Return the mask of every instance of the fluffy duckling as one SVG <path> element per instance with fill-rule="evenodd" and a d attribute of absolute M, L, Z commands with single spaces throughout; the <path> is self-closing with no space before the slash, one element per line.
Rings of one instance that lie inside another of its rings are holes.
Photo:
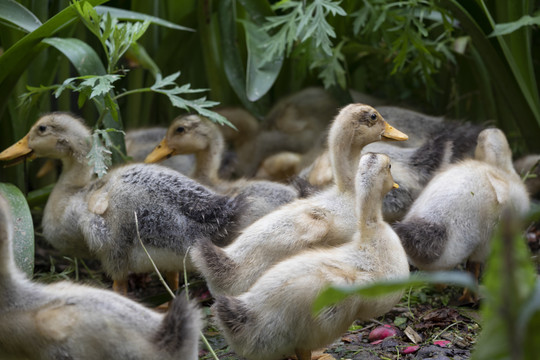
<path fill-rule="evenodd" d="M 194 360 L 198 358 L 198 339 L 201 328 L 201 314 L 194 304 L 188 302 L 184 296 L 180 296 L 175 299 L 166 315 L 151 310 L 125 297 L 109 291 L 76 284 L 69 282 L 62 282 L 46 285 L 30 281 L 16 266 L 12 255 L 13 221 L 7 202 L 0 195 L 0 319 L 0 358 L 5 359 L 134 359 L 187 359 Z"/>
<path fill-rule="evenodd" d="M 350 296 L 342 302 L 327 308 L 314 317 L 312 310 L 313 303 L 322 290 L 331 285 L 345 286 L 369 284 L 374 281 L 408 277 L 409 271 L 407 257 L 398 237 L 389 225 L 383 221 L 381 209 L 382 198 L 394 185 L 390 171 L 390 162 L 387 156 L 380 154 L 365 154 L 360 160 L 355 182 L 357 219 L 354 223 L 357 230 L 350 241 L 340 246 L 306 250 L 283 261 L 272 267 L 258 279 L 248 291 L 236 297 L 219 296 L 212 308 L 219 326 L 223 331 L 228 342 L 238 354 L 249 359 L 268 360 L 281 359 L 296 352 L 298 360 L 311 360 L 311 350 L 322 348 L 343 334 L 356 319 L 366 320 L 386 313 L 401 299 L 402 291 L 376 298 L 366 298 L 359 296 Z"/>
<path fill-rule="evenodd" d="M 152 127 L 154 128 L 137 129 L 127 131 L 125 136 L 126 150 L 127 155 L 132 158 L 134 162 L 142 162 L 154 148 L 157 143 L 164 137 L 167 131 L 167 127 Z M 192 173 L 195 166 L 195 160 L 193 155 L 188 154 L 168 159 L 162 162 L 161 165 L 169 167 L 183 174 L 188 176 Z"/>
<path fill-rule="evenodd" d="M 352 104 L 343 108 L 335 119 L 330 130 L 329 145 L 336 185 L 304 199 L 298 199 L 266 215 L 243 230 L 233 243 L 224 248 L 218 248 L 206 241 L 199 241 L 191 255 L 198 269 L 202 272 L 213 295 L 223 294 L 236 295 L 248 290 L 251 285 L 271 266 L 307 248 L 322 246 L 334 246 L 350 240 L 356 229 L 357 218 L 355 212 L 354 178 L 361 150 L 367 144 L 382 139 L 406 140 L 407 136 L 389 125 L 374 108 L 361 104 Z"/>
<path fill-rule="evenodd" d="M 450 166 L 432 179 L 413 204 L 403 221 L 393 226 L 400 237 L 411 263 L 418 268 L 426 270 L 438 270 L 451 269 L 468 259 L 470 269 L 477 275 L 487 255 L 493 230 L 504 208 L 509 208 L 517 214 L 523 215 L 529 210 L 529 196 L 523 183 L 513 168 L 511 151 L 504 133 L 500 129 L 484 129 L 479 135 L 474 159 L 468 159 Z"/>
<path fill-rule="evenodd" d="M 140 237 L 160 270 L 168 272 L 177 272 L 183 270 L 183 261 L 187 250 L 198 237 L 210 237 L 213 241 L 225 243 L 234 236 L 238 225 L 238 218 L 251 217 L 249 213 L 242 213 L 246 203 L 240 198 L 232 198 L 217 194 L 199 183 L 171 169 L 157 165 L 141 164 L 131 164 L 114 169 L 101 179 L 95 180 L 86 157 L 90 149 L 90 130 L 78 119 L 67 113 L 53 113 L 41 117 L 22 140 L 0 154 L 0 160 L 9 160 L 26 156 L 56 158 L 63 162 L 63 170 L 49 198 L 44 211 L 42 224 L 44 237 L 56 248 L 65 254 L 81 257 L 94 256 L 101 260 L 104 269 L 115 282 L 115 289 L 126 291 L 128 272 L 152 272 L 153 267 L 138 240 L 135 213 L 137 217 Z M 193 268 L 188 260 L 188 270 Z"/>
<path fill-rule="evenodd" d="M 220 179 L 218 171 L 225 145 L 224 138 L 217 125 L 208 119 L 197 115 L 190 115 L 177 118 L 168 129 L 167 134 L 145 161 L 150 164 L 174 155 L 191 153 L 195 154 L 196 162 L 195 170 L 193 174 L 194 179 L 214 189 L 218 192 L 228 195 L 242 194 L 244 197 L 249 195 L 250 211 L 256 213 L 261 216 L 284 204 L 291 202 L 299 196 L 299 191 L 294 187 L 272 181 L 239 179 L 232 181 L 227 181 Z"/>
<path fill-rule="evenodd" d="M 411 148 L 405 148 L 382 142 L 368 144 L 363 148 L 362 153 L 371 152 L 383 153 L 391 158 L 394 179 L 400 184 L 400 188 L 387 194 L 384 199 L 383 206 L 383 212 L 385 220 L 391 223 L 402 219 L 405 214 L 425 186 L 437 171 L 450 164 L 465 158 L 473 157 L 477 136 L 483 128 L 477 125 L 448 122 L 438 128 L 422 146 Z M 327 150 L 322 154 L 308 167 L 303 170 L 300 176 L 313 185 L 317 187 L 329 186 L 333 179 L 333 175 Z"/>

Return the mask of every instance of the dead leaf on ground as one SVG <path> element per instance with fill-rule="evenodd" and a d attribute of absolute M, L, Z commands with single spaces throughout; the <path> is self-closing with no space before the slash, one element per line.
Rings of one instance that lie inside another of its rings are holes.
<path fill-rule="evenodd" d="M 419 334 L 409 326 L 408 325 L 404 331 L 405 335 L 415 344 L 422 342 L 422 336 Z"/>

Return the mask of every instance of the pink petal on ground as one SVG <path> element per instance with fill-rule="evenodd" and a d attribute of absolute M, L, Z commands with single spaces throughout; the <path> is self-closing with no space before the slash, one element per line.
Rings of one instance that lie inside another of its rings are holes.
<path fill-rule="evenodd" d="M 375 327 L 370 333 L 367 339 L 371 342 L 384 339 L 387 337 L 394 336 L 398 333 L 395 327 L 386 324 L 386 325 Z"/>
<path fill-rule="evenodd" d="M 372 345 L 376 345 L 382 343 L 383 340 L 377 340 L 370 343 Z"/>
<path fill-rule="evenodd" d="M 409 346 L 405 348 L 400 350 L 400 353 L 404 354 L 408 354 L 413 353 L 419 350 L 420 346 L 416 345 L 412 346 Z"/>
<path fill-rule="evenodd" d="M 436 345 L 442 347 L 446 347 L 452 342 L 445 340 L 438 340 L 433 342 L 435 346 Z"/>

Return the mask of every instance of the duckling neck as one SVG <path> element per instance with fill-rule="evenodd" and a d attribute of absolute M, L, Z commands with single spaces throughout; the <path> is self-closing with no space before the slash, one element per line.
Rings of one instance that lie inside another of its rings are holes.
<path fill-rule="evenodd" d="M 350 151 L 353 149 L 343 149 L 338 152 L 330 152 L 330 159 L 334 175 L 335 182 L 340 192 L 354 192 L 354 180 L 360 155 L 360 151 Z"/>
<path fill-rule="evenodd" d="M 91 166 L 85 161 L 87 159 L 65 158 L 61 160 L 63 166 L 62 171 L 57 182 L 57 186 L 60 185 L 68 186 L 71 188 L 75 188 L 80 189 L 87 185 L 91 180 L 93 176 L 93 170 Z"/>
<path fill-rule="evenodd" d="M 221 158 L 224 150 L 224 143 L 222 138 L 216 136 L 210 143 L 206 149 L 195 154 L 196 160 L 195 170 L 193 176 L 196 179 L 202 183 L 212 185 L 219 183 L 219 177 L 218 173 L 221 162 Z"/>
<path fill-rule="evenodd" d="M 358 226 L 362 233 L 371 232 L 375 231 L 378 225 L 383 222 L 382 207 L 382 197 L 374 191 L 367 191 L 357 195 L 357 202 L 360 204 L 357 209 Z"/>
<path fill-rule="evenodd" d="M 331 164 L 335 182 L 339 190 L 343 192 L 354 192 L 354 180 L 362 148 L 369 142 L 357 137 L 355 140 L 355 134 L 346 129 L 339 127 L 333 127 L 329 133 L 328 146 Z"/>

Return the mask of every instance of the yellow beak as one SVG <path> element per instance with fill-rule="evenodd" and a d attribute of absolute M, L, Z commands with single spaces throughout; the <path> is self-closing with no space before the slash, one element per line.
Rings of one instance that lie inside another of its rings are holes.
<path fill-rule="evenodd" d="M 394 182 L 393 184 L 393 188 L 396 189 L 400 188 L 399 187 L 399 185 L 398 184 Z"/>
<path fill-rule="evenodd" d="M 154 149 L 146 158 L 144 162 L 147 163 L 155 163 L 163 160 L 170 157 L 170 156 L 174 155 L 174 149 L 170 148 L 168 145 L 166 138 L 164 138 Z"/>
<path fill-rule="evenodd" d="M 16 143 L 0 153 L 0 161 L 17 160 L 12 165 L 16 164 L 22 161 L 26 156 L 30 159 L 34 159 L 35 155 L 33 154 L 33 150 L 28 147 L 28 142 L 29 134 L 28 134 Z"/>
<path fill-rule="evenodd" d="M 385 123 L 385 128 L 382 134 L 383 137 L 387 139 L 395 140 L 399 141 L 403 141 L 408 139 L 408 135 L 407 135 L 400 131 L 394 128 L 386 122 Z"/>

